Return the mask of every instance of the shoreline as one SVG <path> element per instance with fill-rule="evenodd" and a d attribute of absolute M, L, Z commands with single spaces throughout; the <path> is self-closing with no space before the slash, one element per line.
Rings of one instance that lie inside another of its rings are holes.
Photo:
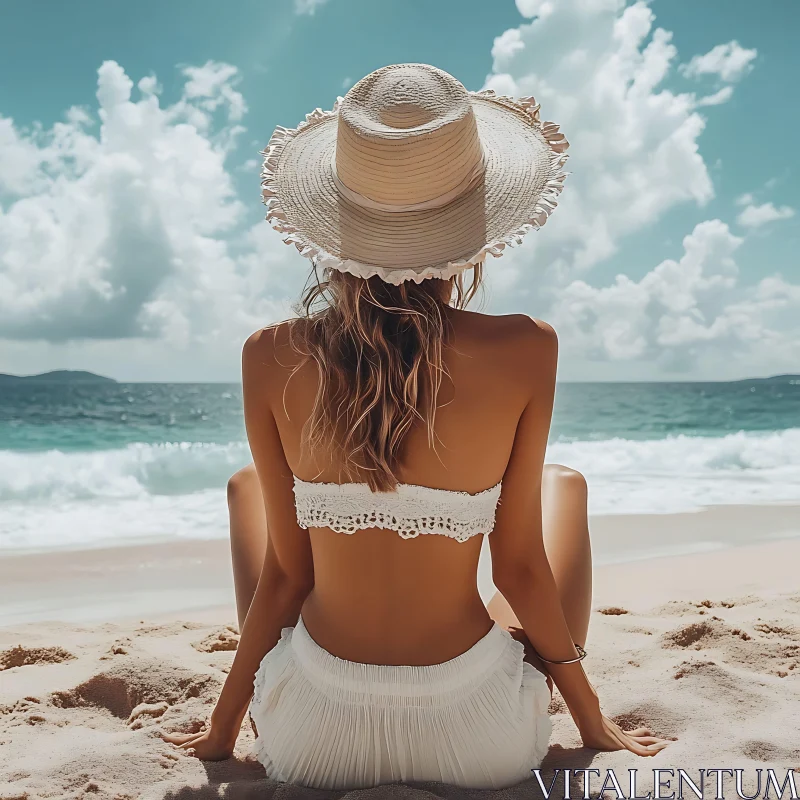
<path fill-rule="evenodd" d="M 745 587 L 747 591 L 791 590 L 798 585 L 800 558 L 800 506 L 747 506 L 714 506 L 699 512 L 677 514 L 596 516 L 590 519 L 595 566 L 595 604 L 634 603 L 642 607 L 680 597 L 708 593 L 719 595 Z M 121 619 L 172 618 L 207 620 L 235 620 L 228 538 L 183 540 L 83 549 L 8 554 L 0 553 L 0 584 L 5 588 L 0 603 L 0 627 L 57 620 L 76 623 L 97 623 Z M 479 568 L 478 585 L 485 600 L 494 593 L 487 539 Z M 748 577 L 748 564 L 770 565 L 757 574 Z M 754 543 L 752 531 L 757 531 L 760 539 Z"/>
<path fill-rule="evenodd" d="M 725 522 L 734 530 L 717 541 L 717 545 L 706 549 L 722 549 L 743 544 L 756 544 L 764 540 L 750 535 L 753 521 L 761 524 L 766 521 L 770 531 L 767 535 L 771 538 L 785 538 L 800 537 L 800 503 L 794 500 L 761 503 L 715 504 L 677 511 L 660 512 L 590 513 L 590 526 L 593 532 L 601 531 L 615 542 L 615 553 L 602 555 L 595 562 L 597 566 L 619 563 L 627 563 L 654 558 L 688 555 L 698 551 L 693 537 L 708 521 L 713 526 L 717 521 L 717 515 L 732 516 Z M 42 547 L 0 547 L 0 564 L 6 559 L 54 554 L 66 555 L 102 551 L 112 552 L 122 550 L 203 543 L 228 542 L 227 534 L 210 536 L 189 536 L 149 535 L 145 537 L 123 536 L 116 539 Z M 627 554 L 619 551 L 623 544 L 628 550 L 639 543 L 630 533 L 631 529 L 647 519 L 648 528 L 671 529 L 678 520 L 686 548 L 682 551 L 662 547 L 640 548 L 639 552 Z M 692 531 L 692 537 L 684 535 L 688 531 Z"/>

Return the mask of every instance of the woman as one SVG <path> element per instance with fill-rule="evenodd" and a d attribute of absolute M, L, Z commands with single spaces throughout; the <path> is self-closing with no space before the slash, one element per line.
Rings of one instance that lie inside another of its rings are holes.
<path fill-rule="evenodd" d="M 542 123 L 532 97 L 516 101 L 486 92 L 469 94 L 452 76 L 426 65 L 393 65 L 363 78 L 331 112 L 314 111 L 296 130 L 277 129 L 264 156 L 263 191 L 272 225 L 322 272 L 305 295 L 299 317 L 250 336 L 243 353 L 244 413 L 254 464 L 233 477 L 229 486 L 232 546 L 241 642 L 207 730 L 168 739 L 206 760 L 230 757 L 248 707 L 257 738 L 256 751 L 269 776 L 294 783 L 333 789 L 365 787 L 393 781 L 436 780 L 473 788 L 509 786 L 529 777 L 546 752 L 551 728 L 547 710 L 553 683 L 558 686 L 587 747 L 654 755 L 667 743 L 643 729 L 625 732 L 605 716 L 581 665 L 590 614 L 591 572 L 585 484 L 579 472 L 543 464 L 556 381 L 557 339 L 550 326 L 523 315 L 488 316 L 464 310 L 481 282 L 483 261 L 545 222 L 561 189 L 567 142 L 554 123 Z M 489 534 L 496 596 L 485 607 L 475 581 L 483 534 Z"/>

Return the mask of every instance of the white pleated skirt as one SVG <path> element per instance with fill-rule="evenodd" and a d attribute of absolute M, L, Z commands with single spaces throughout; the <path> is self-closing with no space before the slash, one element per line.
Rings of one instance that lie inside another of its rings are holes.
<path fill-rule="evenodd" d="M 258 731 L 255 753 L 271 779 L 323 789 L 354 789 L 401 781 L 437 781 L 467 788 L 504 788 L 530 778 L 532 769 L 539 767 L 548 747 L 551 725 L 547 710 L 551 696 L 544 676 L 523 658 L 525 648 L 498 625 L 466 652 L 450 661 L 430 666 L 386 666 L 355 663 L 335 657 L 314 642 L 300 619 L 295 628 L 284 628 L 278 644 L 265 656 L 255 677 L 255 689 L 250 711 Z"/>

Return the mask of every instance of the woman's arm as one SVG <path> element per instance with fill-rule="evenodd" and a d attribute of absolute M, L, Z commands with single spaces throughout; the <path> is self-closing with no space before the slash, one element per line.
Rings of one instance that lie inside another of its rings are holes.
<path fill-rule="evenodd" d="M 216 744 L 222 746 L 225 758 L 232 753 L 242 721 L 253 693 L 254 677 L 263 658 L 278 642 L 282 628 L 293 626 L 297 623 L 301 608 L 311 587 L 283 572 L 279 565 L 268 554 L 265 560 L 258 586 L 244 624 L 234 660 L 211 718 L 211 728 Z M 197 755 L 203 759 L 203 754 L 197 750 Z"/>
<path fill-rule="evenodd" d="M 531 378 L 526 391 L 528 398 L 519 420 L 511 455 L 503 479 L 501 501 L 498 507 L 495 528 L 489 537 L 492 559 L 493 581 L 510 605 L 535 651 L 545 660 L 564 661 L 578 657 L 563 611 L 558 591 L 544 548 L 542 526 L 541 488 L 545 454 L 554 400 L 558 350 L 555 332 L 545 323 L 525 319 L 526 327 L 515 354 L 523 363 L 532 365 Z M 602 714 L 598 697 L 579 662 L 570 664 L 547 664 L 547 670 L 558 687 L 586 745 L 603 749 L 628 749 L 641 755 L 654 755 L 657 740 L 637 730 L 633 735 L 626 734 Z"/>
<path fill-rule="evenodd" d="M 166 739 L 194 753 L 200 758 L 212 760 L 227 758 L 232 752 L 253 692 L 254 677 L 263 658 L 278 642 L 282 628 L 296 625 L 304 601 L 313 587 L 313 564 L 308 532 L 297 525 L 294 502 L 292 473 L 286 461 L 272 409 L 273 394 L 281 382 L 274 379 L 276 370 L 281 369 L 275 359 L 274 329 L 267 329 L 252 335 L 244 345 L 242 367 L 244 414 L 249 444 L 264 498 L 268 532 L 267 547 L 258 585 L 244 624 L 234 660 L 211 718 L 209 729 L 193 736 L 171 736 Z"/>

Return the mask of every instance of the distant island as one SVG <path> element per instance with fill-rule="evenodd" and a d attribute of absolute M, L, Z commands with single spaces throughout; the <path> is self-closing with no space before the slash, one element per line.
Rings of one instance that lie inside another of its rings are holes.
<path fill-rule="evenodd" d="M 0 386 L 20 384 L 117 384 L 118 380 L 83 370 L 56 370 L 45 373 L 25 376 L 0 373 Z M 800 384 L 800 374 L 782 374 L 766 377 L 755 377 L 732 380 L 715 380 L 709 381 L 699 380 L 685 381 L 689 383 L 707 383 L 752 384 L 778 384 L 795 383 Z M 673 383 L 674 381 L 666 380 L 664 381 L 644 381 L 648 383 Z M 607 383 L 631 383 L 631 381 L 610 381 Z M 588 383 L 585 381 L 564 381 L 568 383 Z"/>
<path fill-rule="evenodd" d="M 755 378 L 741 379 L 736 381 L 732 381 L 732 383 L 756 383 L 779 384 L 791 381 L 796 381 L 800 382 L 800 374 L 782 374 L 773 376 L 761 378 Z"/>
<path fill-rule="evenodd" d="M 0 373 L 0 385 L 23 383 L 78 383 L 82 384 L 90 383 L 112 384 L 118 381 L 86 371 L 56 370 L 40 374 L 23 376 Z"/>

